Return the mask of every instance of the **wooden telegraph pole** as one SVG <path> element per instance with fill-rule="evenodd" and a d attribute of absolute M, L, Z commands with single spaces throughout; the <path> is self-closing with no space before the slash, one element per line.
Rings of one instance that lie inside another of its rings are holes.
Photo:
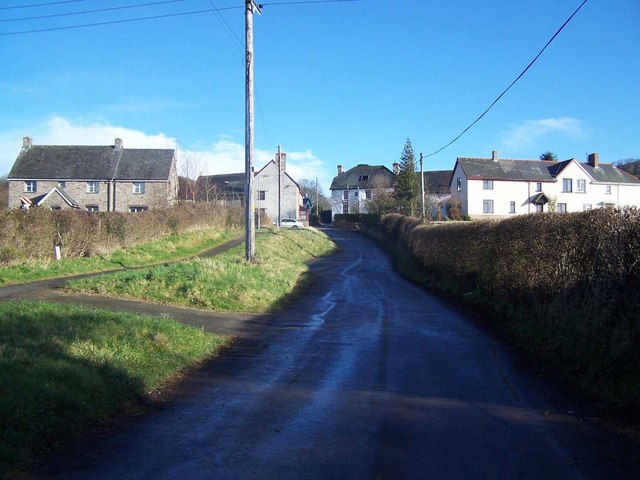
<path fill-rule="evenodd" d="M 423 163 L 423 155 L 424 154 L 420 153 L 420 176 L 421 182 L 422 214 L 422 220 L 423 224 L 426 220 L 425 201 L 425 188 L 424 184 Z"/>
<path fill-rule="evenodd" d="M 253 190 L 253 166 L 254 146 L 253 131 L 254 127 L 253 100 L 253 92 L 254 88 L 253 81 L 253 14 L 255 10 L 261 15 L 261 7 L 253 0 L 246 0 L 245 16 L 246 78 L 246 96 L 245 149 L 245 174 L 246 178 L 245 195 L 245 245 L 246 261 L 253 261 L 255 258 L 255 208 Z"/>

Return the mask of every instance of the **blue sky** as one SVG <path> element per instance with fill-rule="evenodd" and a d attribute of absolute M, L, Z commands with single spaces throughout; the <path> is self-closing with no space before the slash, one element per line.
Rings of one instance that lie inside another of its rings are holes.
<path fill-rule="evenodd" d="M 348 168 L 363 163 L 389 166 L 399 159 L 406 137 L 411 139 L 415 152 L 427 155 L 445 145 L 477 117 L 530 62 L 582 0 L 364 0 L 352 2 L 281 5 L 266 0 L 262 15 L 254 17 L 256 107 L 255 122 L 256 167 L 271 159 L 279 144 L 288 154 L 288 170 L 294 178 L 319 179 L 326 194 L 339 163 Z M 197 160 L 203 173 L 228 173 L 244 171 L 244 15 L 241 0 L 188 0 L 103 12 L 15 21 L 21 18 L 148 3 L 155 0 L 85 0 L 26 8 L 9 7 L 51 3 L 56 0 L 0 0 L 0 176 L 9 172 L 26 134 L 37 144 L 111 144 L 116 136 L 123 138 L 125 147 L 176 147 Z M 561 159 L 576 158 L 583 162 L 589 152 L 599 152 L 603 163 L 640 156 L 640 3 L 636 0 L 589 0 L 528 72 L 481 121 L 453 145 L 426 160 L 425 170 L 452 169 L 457 156 L 489 157 L 494 149 L 504 158 L 535 158 L 550 149 Z M 211 9 L 213 4 L 220 11 L 73 29 L 13 35 L 7 33 Z"/>

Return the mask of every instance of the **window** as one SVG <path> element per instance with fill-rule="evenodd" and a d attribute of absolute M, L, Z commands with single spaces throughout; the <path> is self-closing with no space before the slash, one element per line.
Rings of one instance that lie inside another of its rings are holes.
<path fill-rule="evenodd" d="M 99 207 L 96 205 L 87 205 L 86 208 L 87 211 L 90 212 L 97 212 L 99 211 Z"/>
<path fill-rule="evenodd" d="M 362 175 L 359 177 L 359 181 L 365 181 L 369 180 L 369 175 Z"/>
<path fill-rule="evenodd" d="M 557 212 L 560 213 L 566 213 L 567 211 L 567 204 L 565 203 L 558 203 L 557 206 Z"/>
<path fill-rule="evenodd" d="M 536 213 L 542 213 L 543 211 L 543 205 L 539 204 L 537 204 L 535 205 L 536 211 Z"/>
<path fill-rule="evenodd" d="M 24 191 L 28 193 L 35 193 L 37 190 L 37 181 L 29 180 L 25 182 L 25 189 Z"/>
<path fill-rule="evenodd" d="M 88 181 L 87 184 L 87 193 L 99 193 L 99 182 L 95 181 Z"/>
<path fill-rule="evenodd" d="M 491 214 L 494 212 L 493 205 L 493 200 L 483 200 L 483 213 L 486 214 Z"/>
<path fill-rule="evenodd" d="M 493 190 L 493 180 L 483 180 L 483 189 L 486 190 Z"/>
<path fill-rule="evenodd" d="M 58 187 L 62 188 L 66 188 L 66 181 L 59 181 L 58 183 Z"/>
<path fill-rule="evenodd" d="M 359 190 L 357 190 L 354 192 L 354 196 L 357 197 L 359 194 Z"/>
<path fill-rule="evenodd" d="M 509 213 L 513 214 L 516 213 L 516 209 L 515 211 L 516 206 L 515 201 L 511 201 L 510 204 L 510 208 Z"/>
<path fill-rule="evenodd" d="M 366 189 L 365 192 L 365 198 L 367 199 L 371 199 L 372 197 L 372 190 L 370 189 Z"/>
<path fill-rule="evenodd" d="M 572 179 L 563 179 L 563 185 L 562 192 L 572 192 Z"/>
<path fill-rule="evenodd" d="M 133 193 L 136 194 L 144 194 L 145 192 L 145 183 L 143 182 L 134 182 L 133 185 Z"/>
<path fill-rule="evenodd" d="M 592 210 L 592 204 L 583 204 L 583 211 L 587 211 Z"/>
<path fill-rule="evenodd" d="M 348 190 L 344 190 L 346 191 L 343 191 L 343 200 L 348 200 Z"/>
<path fill-rule="evenodd" d="M 457 190 L 458 192 L 462 191 L 462 184 L 461 179 L 459 176 L 456 181 L 457 185 Z"/>
<path fill-rule="evenodd" d="M 259 200 L 264 201 L 266 198 L 266 191 L 259 191 Z"/>
<path fill-rule="evenodd" d="M 542 184 L 541 182 L 537 182 L 536 185 L 536 190 L 534 191 L 538 192 L 541 192 L 542 190 Z"/>
<path fill-rule="evenodd" d="M 606 185 L 605 188 L 605 194 L 611 194 L 612 192 L 612 186 L 610 185 Z"/>
<path fill-rule="evenodd" d="M 59 205 L 53 205 L 49 208 L 52 210 L 61 210 L 61 206 Z"/>
<path fill-rule="evenodd" d="M 576 188 L 576 192 L 581 193 L 585 193 L 586 191 L 586 180 L 584 179 L 578 179 L 577 181 Z"/>
<path fill-rule="evenodd" d="M 149 208 L 145 206 L 133 206 L 128 208 L 130 213 L 143 212 L 147 210 Z"/>
<path fill-rule="evenodd" d="M 349 208 L 348 203 L 343 203 L 342 206 L 342 213 L 344 214 L 348 214 L 349 212 Z"/>

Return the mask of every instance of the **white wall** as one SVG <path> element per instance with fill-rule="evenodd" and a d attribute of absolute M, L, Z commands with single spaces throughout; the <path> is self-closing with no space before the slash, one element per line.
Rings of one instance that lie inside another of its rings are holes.
<path fill-rule="evenodd" d="M 278 169 L 274 162 L 270 162 L 257 174 L 253 182 L 256 213 L 260 212 L 260 209 L 265 209 L 265 213 L 275 222 L 278 216 Z M 296 183 L 287 175 L 282 174 L 282 182 L 281 218 L 298 218 L 299 206 L 302 206 L 302 197 Z M 265 191 L 265 200 L 259 200 L 259 191 Z"/>

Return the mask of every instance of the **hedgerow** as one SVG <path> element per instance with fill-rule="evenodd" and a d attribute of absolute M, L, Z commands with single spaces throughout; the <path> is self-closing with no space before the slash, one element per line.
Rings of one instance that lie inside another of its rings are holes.
<path fill-rule="evenodd" d="M 59 245 L 64 258 L 86 257 L 98 253 L 104 253 L 151 241 L 166 235 L 181 233 L 200 228 L 229 228 L 240 227 L 243 223 L 243 212 L 241 208 L 219 206 L 208 204 L 183 204 L 175 207 L 135 213 L 103 212 L 90 212 L 75 210 L 53 211 L 35 207 L 26 211 L 16 209 L 0 210 L 0 265 L 14 265 L 30 260 L 50 259 L 54 257 L 54 246 Z"/>
<path fill-rule="evenodd" d="M 510 331 L 528 347 L 573 378 L 587 390 L 619 406 L 640 407 L 640 260 L 640 211 L 632 207 L 620 210 L 598 209 L 580 213 L 524 215 L 505 220 L 461 223 L 427 226 L 414 219 L 395 214 L 384 217 L 382 224 L 382 238 L 403 258 L 404 269 L 415 278 L 434 287 L 465 297 L 489 309 L 504 328 Z"/>

